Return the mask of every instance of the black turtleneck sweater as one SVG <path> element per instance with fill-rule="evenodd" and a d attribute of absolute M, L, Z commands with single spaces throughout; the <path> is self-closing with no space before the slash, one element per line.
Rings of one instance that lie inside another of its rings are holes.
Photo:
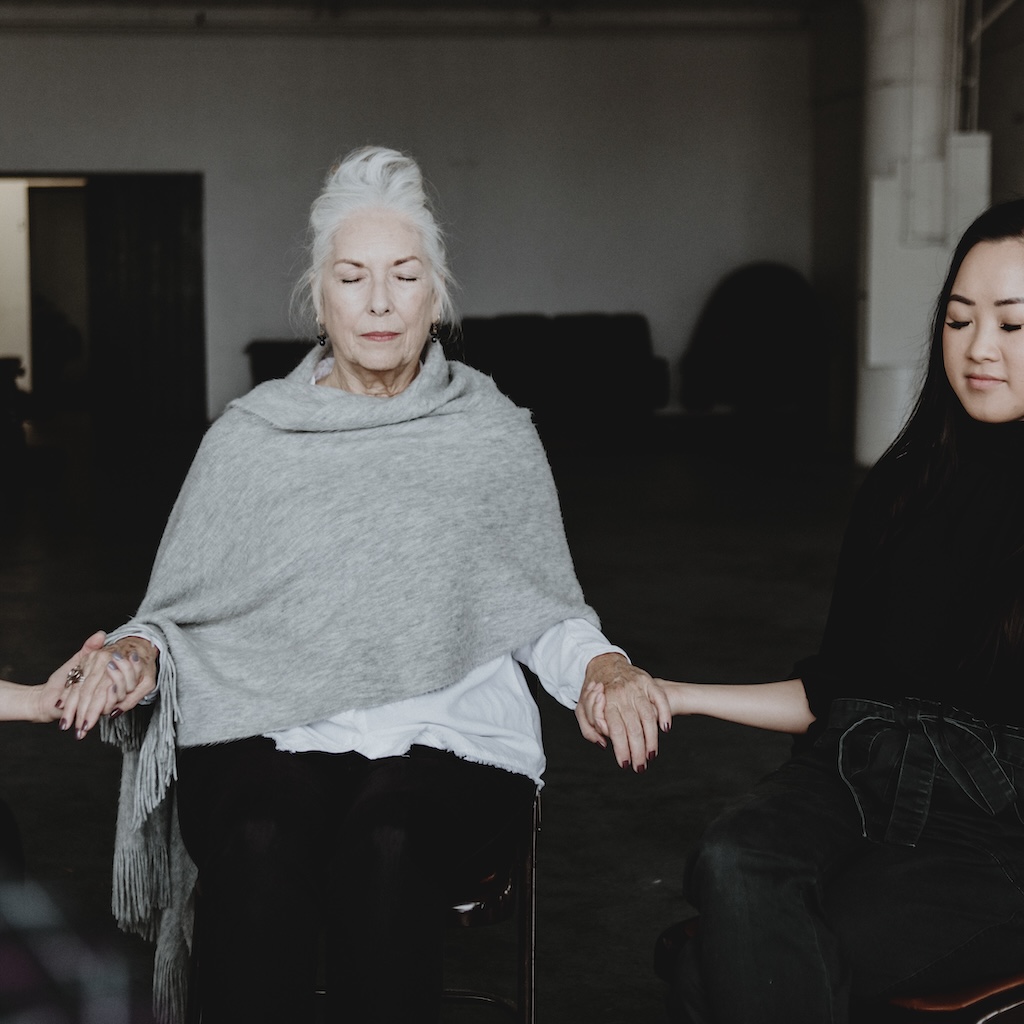
<path fill-rule="evenodd" d="M 858 496 L 843 545 L 829 617 L 819 654 L 800 663 L 796 671 L 804 682 L 812 712 L 822 724 L 834 697 L 860 697 L 889 702 L 900 697 L 917 697 L 947 703 L 993 724 L 1024 725 L 1024 644 L 1011 645 L 1000 628 L 1013 601 L 1024 598 L 1021 557 L 1011 560 L 1010 553 L 1024 544 L 1024 423 L 990 425 L 969 421 L 961 435 L 957 472 L 939 494 L 913 511 L 892 532 L 890 508 L 904 470 L 901 459 L 887 458 L 870 472 Z"/>

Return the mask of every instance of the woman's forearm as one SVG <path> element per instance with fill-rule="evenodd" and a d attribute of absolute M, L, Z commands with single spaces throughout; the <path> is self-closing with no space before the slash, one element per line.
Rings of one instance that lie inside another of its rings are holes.
<path fill-rule="evenodd" d="M 56 709 L 44 709 L 43 695 L 41 689 L 35 686 L 21 684 L 5 680 L 0 680 L 0 721 L 21 721 L 40 722 L 53 721 L 58 715 Z"/>
<path fill-rule="evenodd" d="M 702 715 L 773 731 L 795 734 L 803 734 L 814 720 L 801 679 L 791 679 L 777 682 L 740 685 L 666 682 L 665 687 L 673 715 Z"/>

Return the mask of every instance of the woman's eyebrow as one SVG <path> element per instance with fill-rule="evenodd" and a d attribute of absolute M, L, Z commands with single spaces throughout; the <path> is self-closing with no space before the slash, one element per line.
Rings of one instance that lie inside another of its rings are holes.
<path fill-rule="evenodd" d="M 1024 304 L 1024 297 L 1013 297 L 994 301 L 994 305 L 998 307 L 1019 304 Z M 952 294 L 948 297 L 950 302 L 958 302 L 970 306 L 977 304 L 972 300 L 957 294 Z"/>
<path fill-rule="evenodd" d="M 365 268 L 365 264 L 354 259 L 344 257 L 335 260 L 333 265 L 345 264 L 359 268 Z M 419 256 L 411 255 L 394 260 L 393 266 L 399 266 L 414 261 L 421 261 Z"/>

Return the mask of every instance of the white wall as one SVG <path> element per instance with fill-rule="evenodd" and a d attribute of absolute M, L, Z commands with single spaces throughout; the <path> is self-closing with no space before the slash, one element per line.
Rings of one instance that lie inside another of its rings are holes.
<path fill-rule="evenodd" d="M 811 126 L 808 35 L 800 29 L 569 36 L 339 38 L 101 34 L 0 36 L 0 172 L 201 171 L 205 180 L 205 258 L 210 413 L 249 386 L 243 350 L 252 337 L 288 336 L 287 303 L 308 206 L 329 163 L 355 145 L 379 141 L 417 156 L 441 197 L 465 314 L 639 310 L 650 318 L 657 351 L 676 361 L 704 299 L 723 273 L 747 260 L 773 257 L 809 272 L 811 225 Z M 750 325 L 779 311 L 749 311 Z"/>
<path fill-rule="evenodd" d="M 29 266 L 27 182 L 22 179 L 0 180 L 0 356 L 20 357 L 25 374 L 17 381 L 20 388 L 31 390 L 31 345 L 29 299 Z"/>

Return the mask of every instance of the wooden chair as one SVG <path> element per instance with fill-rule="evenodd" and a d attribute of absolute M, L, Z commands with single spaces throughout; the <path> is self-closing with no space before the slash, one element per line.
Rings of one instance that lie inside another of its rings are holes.
<path fill-rule="evenodd" d="M 891 1000 L 888 1020 L 895 1024 L 902 1021 L 915 1024 L 981 1024 L 995 1020 L 1002 1024 L 1024 1024 L 1024 972 L 988 982 L 924 996 L 899 997 Z M 866 1010 L 862 1015 L 864 1024 L 873 1024 L 878 1016 L 870 1017 Z"/>

